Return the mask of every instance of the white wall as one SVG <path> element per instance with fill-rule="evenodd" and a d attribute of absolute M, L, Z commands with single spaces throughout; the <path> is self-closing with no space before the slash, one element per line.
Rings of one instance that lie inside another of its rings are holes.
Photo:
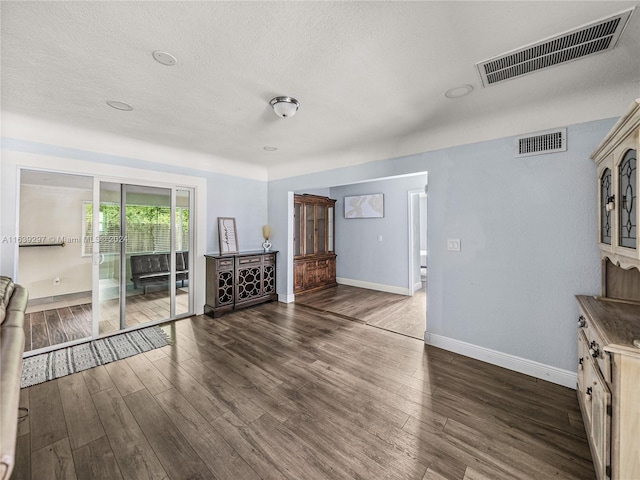
<path fill-rule="evenodd" d="M 412 240 L 410 244 L 412 248 L 410 252 L 412 265 L 412 280 L 413 286 L 410 293 L 412 293 L 416 290 L 421 288 L 421 273 L 420 269 L 421 263 L 420 257 L 421 245 L 420 247 L 421 240 L 426 234 L 426 225 L 423 226 L 421 210 L 422 206 L 421 202 L 420 193 L 412 193 L 410 197 L 411 201 L 410 217 Z M 425 228 L 425 234 L 421 234 L 421 228 Z"/>
<path fill-rule="evenodd" d="M 67 243 L 65 247 L 24 247 L 19 250 L 20 256 L 18 276 L 22 285 L 29 290 L 30 299 L 74 293 L 92 291 L 92 266 L 91 257 L 82 257 L 82 243 Z M 78 239 L 82 239 L 83 201 L 92 201 L 92 190 L 22 184 L 20 190 L 20 213 L 19 236 L 42 236 L 56 239 L 60 237 Z M 60 277 L 60 285 L 54 285 L 52 281 L 56 277 Z"/>

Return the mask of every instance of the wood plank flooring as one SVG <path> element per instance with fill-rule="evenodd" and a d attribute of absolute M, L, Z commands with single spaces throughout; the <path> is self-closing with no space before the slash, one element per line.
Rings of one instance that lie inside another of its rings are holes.
<path fill-rule="evenodd" d="M 92 311 L 91 302 L 74 305 L 55 304 L 50 306 L 44 305 L 29 308 L 25 316 L 25 352 L 90 337 L 91 333 Z M 166 318 L 169 318 L 169 299 L 165 291 L 127 297 L 126 309 L 127 325 L 132 326 Z M 117 332 L 120 328 L 119 320 L 120 312 L 118 300 L 114 299 L 101 303 L 99 330 L 101 335 Z M 184 289 L 176 289 L 176 314 L 188 312 L 188 291 Z"/>
<path fill-rule="evenodd" d="M 426 324 L 426 286 L 415 292 L 413 296 L 400 295 L 344 285 L 338 286 L 296 296 L 294 303 L 362 322 L 366 324 L 423 340 Z"/>
<path fill-rule="evenodd" d="M 201 315 L 163 326 L 176 342 L 166 347 L 22 390 L 21 405 L 30 407 L 29 417 L 19 425 L 17 463 L 12 479 L 291 479 L 490 480 L 593 479 L 595 475 L 574 391 L 426 345 L 421 341 L 293 304 L 269 303 L 214 319 Z"/>

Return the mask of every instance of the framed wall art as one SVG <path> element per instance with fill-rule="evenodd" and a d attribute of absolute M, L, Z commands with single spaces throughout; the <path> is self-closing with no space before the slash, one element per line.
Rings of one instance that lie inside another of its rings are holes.
<path fill-rule="evenodd" d="M 238 246 L 235 217 L 218 217 L 218 227 L 220 250 L 220 254 L 233 253 L 239 253 Z"/>
<path fill-rule="evenodd" d="M 346 219 L 361 218 L 384 218 L 384 194 L 380 193 L 381 194 L 375 194 L 352 196 L 344 196 L 344 216 Z"/>

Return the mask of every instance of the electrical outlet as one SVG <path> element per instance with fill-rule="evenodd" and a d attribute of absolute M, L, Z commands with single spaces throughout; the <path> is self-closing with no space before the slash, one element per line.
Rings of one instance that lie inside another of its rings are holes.
<path fill-rule="evenodd" d="M 55 277 L 53 280 L 53 285 L 58 286 L 56 285 L 60 285 L 60 277 Z"/>
<path fill-rule="evenodd" d="M 447 250 L 450 251 L 460 251 L 461 249 L 461 244 L 460 239 L 448 239 L 447 244 Z"/>

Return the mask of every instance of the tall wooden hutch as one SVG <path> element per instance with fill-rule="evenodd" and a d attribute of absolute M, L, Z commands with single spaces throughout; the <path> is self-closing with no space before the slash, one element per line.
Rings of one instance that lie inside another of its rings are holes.
<path fill-rule="evenodd" d="M 640 99 L 636 99 L 591 156 L 597 166 L 598 204 L 598 241 L 602 262 L 602 296 L 577 296 L 580 312 L 578 323 L 577 392 L 598 480 L 623 480 L 640 478 L 640 371 L 640 240 L 638 234 L 638 222 L 640 218 L 637 191 L 640 184 L 640 174 L 637 163 L 637 152 L 640 147 Z"/>
<path fill-rule="evenodd" d="M 306 195 L 294 195 L 294 293 L 298 294 L 337 285 L 336 280 L 335 226 L 335 206 L 336 200 L 321 196 L 304 194 Z"/>

